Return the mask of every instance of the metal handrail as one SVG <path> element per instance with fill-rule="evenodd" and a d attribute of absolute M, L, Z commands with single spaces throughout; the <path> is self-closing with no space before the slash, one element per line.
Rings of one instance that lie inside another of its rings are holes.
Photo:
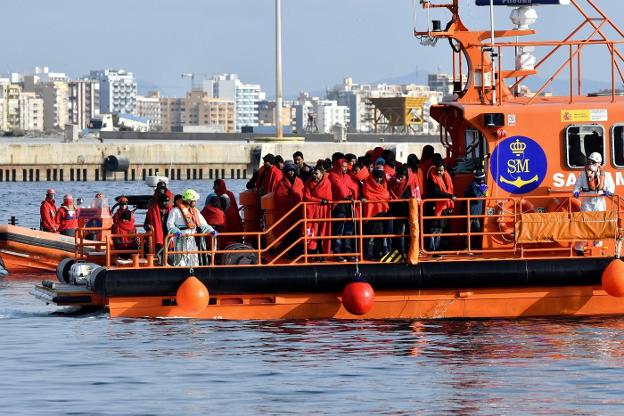
<path fill-rule="evenodd" d="M 397 216 L 375 217 L 364 217 L 364 203 L 386 202 L 390 205 L 409 202 L 404 199 L 387 201 L 330 201 L 331 206 L 339 203 L 352 204 L 353 216 L 349 218 L 308 218 L 306 206 L 321 204 L 317 202 L 300 202 L 289 211 L 289 215 L 302 208 L 302 216 L 294 221 L 285 215 L 262 232 L 223 232 L 218 236 L 239 239 L 256 238 L 256 248 L 229 250 L 218 248 L 214 237 L 210 234 L 187 234 L 188 237 L 203 237 L 211 244 L 208 250 L 178 251 L 169 249 L 174 236 L 170 234 L 165 237 L 163 267 L 180 267 L 167 264 L 166 260 L 170 254 L 201 254 L 210 256 L 210 264 L 201 267 L 232 267 L 216 263 L 216 256 L 229 253 L 254 253 L 257 257 L 257 265 L 312 264 L 315 259 L 322 258 L 330 263 L 338 257 L 346 256 L 357 262 L 370 263 L 366 258 L 366 240 L 380 238 L 404 238 L 411 239 L 408 225 L 402 234 L 370 234 L 365 232 L 366 224 L 377 221 L 410 221 L 408 217 Z M 447 202 L 447 198 L 426 199 L 416 204 L 417 211 L 416 216 L 420 230 L 418 237 L 419 249 L 419 261 L 429 261 L 433 255 L 451 255 L 458 256 L 478 254 L 490 259 L 493 255 L 505 254 L 505 258 L 523 257 L 525 253 L 564 251 L 572 252 L 570 248 L 533 247 L 517 243 L 513 230 L 520 219 L 525 202 L 551 201 L 554 197 L 546 196 L 466 198 L 455 198 L 456 211 L 443 217 L 454 222 L 454 229 L 440 234 L 433 234 L 426 229 L 428 222 L 440 218 L 428 213 L 427 207 L 439 202 Z M 102 227 L 80 229 L 76 236 L 78 255 L 84 256 L 84 247 L 89 246 L 105 245 L 107 267 L 111 266 L 113 256 L 120 254 L 135 254 L 141 257 L 145 256 L 144 241 L 150 241 L 150 252 L 154 253 L 152 233 L 131 235 L 142 239 L 138 250 L 114 250 L 112 240 L 120 235 L 107 235 L 105 242 L 86 242 L 83 237 L 86 232 L 101 231 Z M 308 235 L 305 231 L 311 223 L 331 223 L 353 221 L 355 226 L 354 235 Z M 326 253 L 321 249 L 319 253 L 311 253 L 308 246 L 311 241 L 315 241 L 322 247 L 323 241 L 339 239 L 356 241 L 352 253 Z M 466 238 L 466 243 L 463 249 L 436 251 L 429 250 L 425 244 L 427 239 L 433 236 L 447 238 Z M 621 196 L 616 195 L 609 198 L 610 203 L 608 210 L 615 212 L 624 225 L 624 209 Z M 478 249 L 472 246 L 472 237 L 480 237 L 483 241 L 496 238 L 496 243 Z M 263 240 L 287 221 L 292 221 L 281 233 L 268 242 Z M 482 202 L 485 209 L 482 214 L 471 214 L 470 207 L 473 202 Z M 564 212 L 573 213 L 572 198 L 568 197 L 567 201 L 562 198 L 558 207 L 565 207 Z M 303 252 L 286 261 L 286 257 L 296 247 L 303 244 Z M 482 231 L 473 231 L 472 220 L 481 220 Z M 292 241 L 286 240 L 287 236 L 303 229 Z"/>

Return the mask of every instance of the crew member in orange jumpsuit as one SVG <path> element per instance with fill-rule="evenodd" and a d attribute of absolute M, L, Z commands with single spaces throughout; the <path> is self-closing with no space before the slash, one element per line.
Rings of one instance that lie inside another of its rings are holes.
<path fill-rule="evenodd" d="M 51 188 L 47 190 L 46 197 L 41 203 L 40 210 L 40 214 L 41 218 L 40 223 L 40 230 L 55 233 L 59 233 L 59 225 L 56 220 L 57 208 L 55 204 L 55 197 L 56 193 L 55 190 Z"/>
<path fill-rule="evenodd" d="M 68 194 L 64 196 L 64 197 L 62 206 L 58 209 L 55 219 L 59 226 L 59 230 L 61 234 L 73 237 L 78 227 L 78 219 L 79 211 L 74 204 L 72 195 Z"/>

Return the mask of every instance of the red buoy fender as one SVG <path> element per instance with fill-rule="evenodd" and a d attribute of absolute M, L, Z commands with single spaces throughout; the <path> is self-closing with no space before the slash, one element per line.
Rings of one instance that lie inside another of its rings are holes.
<path fill-rule="evenodd" d="M 373 288 L 368 282 L 356 281 L 347 284 L 342 291 L 342 303 L 348 312 L 354 315 L 363 315 L 369 312 L 373 308 L 375 300 L 375 296 Z"/>
<path fill-rule="evenodd" d="M 205 285 L 198 279 L 194 276 L 189 276 L 179 287 L 176 293 L 176 304 L 185 312 L 191 315 L 196 315 L 203 311 L 207 306 L 209 302 L 209 292 Z"/>
<path fill-rule="evenodd" d="M 614 259 L 605 269 L 602 274 L 602 287 L 610 296 L 617 297 L 624 297 L 624 262 L 619 259 Z"/>

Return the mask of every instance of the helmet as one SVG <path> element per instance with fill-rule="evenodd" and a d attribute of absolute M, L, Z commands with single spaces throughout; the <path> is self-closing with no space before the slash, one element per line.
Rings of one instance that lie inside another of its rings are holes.
<path fill-rule="evenodd" d="M 594 152 L 589 155 L 588 160 L 590 162 L 599 163 L 597 164 L 602 164 L 602 158 L 601 154 L 597 152 Z"/>
<path fill-rule="evenodd" d="M 56 193 L 56 191 L 54 189 L 50 188 L 48 188 L 46 193 L 49 195 L 55 195 Z"/>
<path fill-rule="evenodd" d="M 123 196 L 120 196 L 118 199 L 118 203 L 121 204 L 128 204 L 129 201 L 127 197 Z"/>
<path fill-rule="evenodd" d="M 64 202 L 73 202 L 73 198 L 71 194 L 68 194 L 64 195 Z"/>
<path fill-rule="evenodd" d="M 199 200 L 200 196 L 197 192 L 192 189 L 189 189 L 185 190 L 182 196 L 182 199 L 187 202 L 195 201 Z"/>

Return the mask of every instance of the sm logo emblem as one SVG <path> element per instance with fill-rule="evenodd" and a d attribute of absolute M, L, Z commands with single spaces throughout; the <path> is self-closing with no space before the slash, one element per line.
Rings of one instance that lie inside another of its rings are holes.
<path fill-rule="evenodd" d="M 543 181 L 546 175 L 547 167 L 547 158 L 542 148 L 533 140 L 527 137 L 521 136 L 513 136 L 504 140 L 497 146 L 492 154 L 490 166 L 490 170 L 498 185 L 502 189 L 513 194 L 524 194 L 535 190 Z"/>

